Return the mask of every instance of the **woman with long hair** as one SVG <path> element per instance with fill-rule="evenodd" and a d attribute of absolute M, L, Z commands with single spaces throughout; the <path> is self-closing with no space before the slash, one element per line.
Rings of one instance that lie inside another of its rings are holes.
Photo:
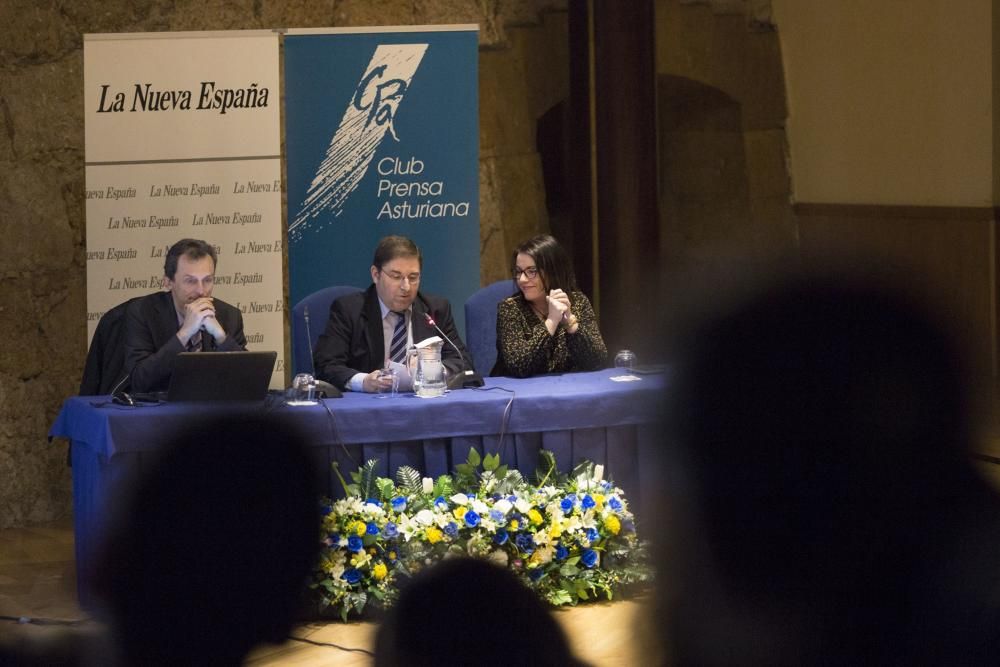
<path fill-rule="evenodd" d="M 497 331 L 497 362 L 491 374 L 524 377 L 546 373 L 596 370 L 605 366 L 607 357 L 607 349 L 598 328 L 596 317 L 588 299 L 577 287 L 571 261 L 565 249 L 551 235 L 540 235 L 526 241 L 515 249 L 512 256 L 512 271 L 517 293 L 498 304 Z"/>

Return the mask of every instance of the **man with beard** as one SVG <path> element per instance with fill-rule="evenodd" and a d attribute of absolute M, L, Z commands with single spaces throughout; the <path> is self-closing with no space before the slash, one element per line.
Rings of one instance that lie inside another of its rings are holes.
<path fill-rule="evenodd" d="M 212 297 L 217 256 L 215 248 L 202 240 L 182 239 L 170 248 L 165 259 L 163 284 L 164 290 L 133 301 L 126 314 L 125 345 L 126 367 L 129 371 L 132 391 L 145 392 L 165 390 L 169 382 L 172 361 L 180 352 L 245 350 L 246 343 L 241 312 L 235 307 Z"/>

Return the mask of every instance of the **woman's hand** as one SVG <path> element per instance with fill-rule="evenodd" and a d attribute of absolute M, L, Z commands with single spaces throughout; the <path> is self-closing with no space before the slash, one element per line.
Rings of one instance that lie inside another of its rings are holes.
<path fill-rule="evenodd" d="M 568 296 L 562 289 L 555 289 L 550 291 L 549 295 L 546 297 L 548 305 L 548 318 L 559 324 L 569 312 L 571 304 Z"/>

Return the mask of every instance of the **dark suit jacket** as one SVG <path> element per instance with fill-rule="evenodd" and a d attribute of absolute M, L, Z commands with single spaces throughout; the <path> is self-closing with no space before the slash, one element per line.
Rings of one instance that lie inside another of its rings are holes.
<path fill-rule="evenodd" d="M 177 317 L 170 292 L 157 292 L 132 301 L 127 309 L 125 325 L 125 366 L 131 377 L 132 391 L 143 392 L 166 390 L 168 385 L 174 358 L 185 349 L 176 335 L 179 328 Z M 215 297 L 216 318 L 228 336 L 221 346 L 216 346 L 213 337 L 203 332 L 201 348 L 205 351 L 233 351 L 246 349 L 246 340 L 243 330 L 242 313 L 236 308 Z"/>
<path fill-rule="evenodd" d="M 100 319 L 89 348 L 79 391 L 79 395 L 106 395 L 119 390 L 128 391 L 130 388 L 126 380 L 124 338 L 125 316 L 130 303 L 141 297 L 137 297 L 117 305 L 106 312 Z"/>
<path fill-rule="evenodd" d="M 318 378 L 329 382 L 339 388 L 346 388 L 351 378 L 358 372 L 367 373 L 382 367 L 385 356 L 382 316 L 375 285 L 371 285 L 367 290 L 342 297 L 331 304 L 329 317 L 323 334 L 319 337 L 314 353 L 314 364 Z M 422 313 L 429 313 L 441 329 L 461 351 L 461 355 L 445 341 L 442 350 L 442 360 L 452 375 L 472 368 L 472 360 L 459 335 L 454 323 L 449 302 L 444 298 L 418 293 L 412 307 L 413 311 L 411 319 L 414 343 L 438 334 L 426 321 Z"/>

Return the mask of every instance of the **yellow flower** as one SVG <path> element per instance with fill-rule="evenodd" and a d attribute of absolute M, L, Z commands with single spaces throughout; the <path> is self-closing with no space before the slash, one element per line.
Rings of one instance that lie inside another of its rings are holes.
<path fill-rule="evenodd" d="M 603 507 L 605 500 L 605 496 L 601 494 L 593 494 L 592 497 L 596 504 L 595 509 L 599 510 Z"/>
<path fill-rule="evenodd" d="M 384 579 L 387 575 L 388 571 L 386 565 L 380 562 L 375 564 L 372 570 L 372 574 L 376 580 L 380 580 Z"/>
<path fill-rule="evenodd" d="M 604 527 L 610 532 L 615 535 L 619 534 L 621 527 L 619 519 L 613 514 L 609 514 L 604 521 Z"/>
<path fill-rule="evenodd" d="M 561 526 L 558 522 L 554 522 L 551 526 L 549 532 L 549 537 L 556 538 L 560 537 L 563 531 Z"/>
<path fill-rule="evenodd" d="M 465 506 L 458 506 L 453 512 L 454 516 L 461 521 L 464 517 L 468 510 Z"/>
<path fill-rule="evenodd" d="M 397 555 L 395 551 L 388 551 L 387 556 L 390 560 L 394 561 L 397 559 Z"/>
<path fill-rule="evenodd" d="M 355 525 L 354 531 L 357 536 L 365 536 L 367 529 L 366 523 L 358 521 Z"/>
<path fill-rule="evenodd" d="M 374 547 L 370 547 L 368 550 L 371 555 L 373 555 L 376 553 L 376 549 Z"/>
<path fill-rule="evenodd" d="M 427 539 L 429 543 L 434 544 L 438 542 L 442 539 L 443 534 L 441 530 L 433 526 L 426 528 L 425 534 Z"/>
<path fill-rule="evenodd" d="M 528 513 L 528 517 L 531 523 L 535 525 L 540 525 L 543 521 L 543 517 L 536 509 L 532 508 Z"/>
<path fill-rule="evenodd" d="M 509 524 L 509 528 L 510 532 L 513 532 L 518 530 L 519 524 L 518 520 L 514 519 L 512 519 Z"/>

